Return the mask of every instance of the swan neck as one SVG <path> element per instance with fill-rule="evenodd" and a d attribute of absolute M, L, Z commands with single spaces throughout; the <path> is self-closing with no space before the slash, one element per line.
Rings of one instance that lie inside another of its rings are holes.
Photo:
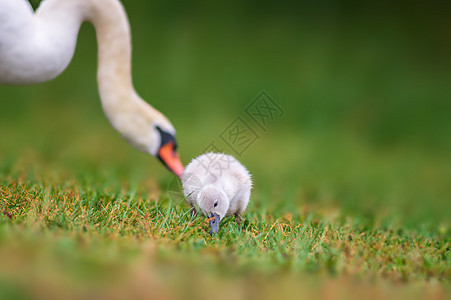
<path fill-rule="evenodd" d="M 98 47 L 98 66 L 97 77 L 100 95 L 103 102 L 114 101 L 115 98 L 121 98 L 123 102 L 125 96 L 131 97 L 130 95 L 135 93 L 132 83 L 131 72 L 131 40 L 129 23 L 124 9 L 120 2 L 116 0 L 91 0 L 92 9 L 87 12 L 86 19 L 94 25 L 96 32 Z"/>

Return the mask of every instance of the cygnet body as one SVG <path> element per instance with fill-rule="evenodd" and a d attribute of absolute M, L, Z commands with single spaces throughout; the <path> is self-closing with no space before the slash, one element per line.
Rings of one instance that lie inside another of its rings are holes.
<path fill-rule="evenodd" d="M 194 159 L 187 165 L 181 178 L 185 196 L 194 213 L 199 209 L 210 218 L 211 233 L 217 233 L 219 229 L 219 221 L 229 215 L 234 215 L 238 224 L 241 222 L 241 215 L 245 210 L 249 202 L 252 185 L 250 173 L 243 165 L 232 156 L 219 153 L 205 153 Z"/>

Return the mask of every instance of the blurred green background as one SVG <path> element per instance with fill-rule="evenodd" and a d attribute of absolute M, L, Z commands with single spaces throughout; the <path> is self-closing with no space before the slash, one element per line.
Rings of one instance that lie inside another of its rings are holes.
<path fill-rule="evenodd" d="M 303 212 L 312 209 L 358 214 L 369 223 L 396 222 L 415 228 L 427 226 L 433 230 L 446 230 L 451 212 L 451 44 L 451 4 L 447 1 L 402 1 L 398 3 L 326 1 L 293 2 L 251 1 L 206 2 L 201 1 L 125 1 L 133 36 L 133 75 L 135 87 L 141 96 L 168 116 L 177 130 L 180 154 L 185 164 L 196 156 L 238 116 L 245 116 L 244 110 L 263 89 L 286 112 L 281 118 L 269 123 L 266 132 L 252 124 L 261 137 L 238 158 L 250 169 L 256 182 L 251 205 L 273 213 Z M 144 182 L 155 177 L 159 186 L 168 191 L 179 189 L 173 177 L 154 159 L 133 149 L 111 127 L 101 109 L 96 82 L 96 41 L 93 26 L 84 23 L 80 31 L 76 53 L 68 69 L 53 81 L 33 86 L 0 86 L 0 166 L 4 174 L 23 171 L 44 176 L 65 176 L 95 184 L 105 178 L 111 178 L 121 184 L 135 177 Z M 225 145 L 224 151 L 234 154 Z"/>

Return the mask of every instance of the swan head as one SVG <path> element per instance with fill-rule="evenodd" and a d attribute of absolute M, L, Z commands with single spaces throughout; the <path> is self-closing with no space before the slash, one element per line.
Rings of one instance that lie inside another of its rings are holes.
<path fill-rule="evenodd" d="M 170 121 L 160 112 L 147 103 L 134 92 L 119 86 L 119 92 L 117 92 L 108 85 L 99 85 L 99 88 L 104 112 L 110 122 L 115 129 L 120 132 L 122 136 L 136 148 L 157 158 L 171 171 L 180 178 L 184 170 L 177 151 L 176 132 Z"/>
<path fill-rule="evenodd" d="M 219 223 L 221 219 L 225 216 L 228 210 L 229 206 L 229 201 L 226 194 L 222 190 L 218 188 L 213 185 L 206 185 L 201 191 L 199 195 L 198 204 L 202 211 L 206 213 L 209 219 L 211 229 L 210 234 L 217 233 L 219 229 Z"/>

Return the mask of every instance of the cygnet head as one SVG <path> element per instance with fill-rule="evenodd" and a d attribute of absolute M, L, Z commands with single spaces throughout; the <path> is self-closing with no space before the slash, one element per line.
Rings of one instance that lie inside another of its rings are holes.
<path fill-rule="evenodd" d="M 224 217 L 228 210 L 229 204 L 229 200 L 224 192 L 213 185 L 206 185 L 201 191 L 199 195 L 198 203 L 203 212 L 205 212 L 210 219 L 210 225 L 211 229 L 210 234 L 217 233 L 219 229 L 219 224 L 220 220 Z"/>

